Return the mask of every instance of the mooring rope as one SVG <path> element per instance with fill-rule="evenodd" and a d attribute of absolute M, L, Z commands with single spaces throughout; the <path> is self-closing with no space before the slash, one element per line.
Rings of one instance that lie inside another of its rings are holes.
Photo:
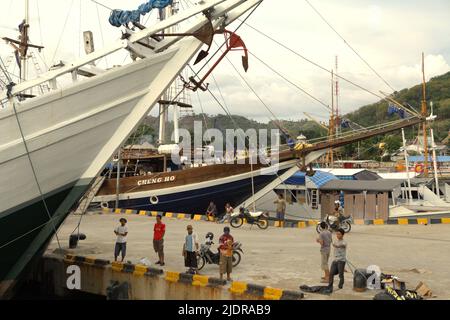
<path fill-rule="evenodd" d="M 29 150 L 23 131 L 18 115 L 15 103 L 16 102 L 12 101 L 11 102 L 15 116 L 21 136 L 23 142 L 33 175 L 35 181 L 40 195 L 41 200 L 43 204 L 48 217 L 51 222 L 59 248 L 61 249 L 61 245 L 60 244 L 58 235 L 55 224 L 53 223 L 53 219 L 48 208 L 46 201 L 43 194 L 42 189 L 37 176 L 36 172 Z M 12 97 L 11 100 L 13 99 Z"/>

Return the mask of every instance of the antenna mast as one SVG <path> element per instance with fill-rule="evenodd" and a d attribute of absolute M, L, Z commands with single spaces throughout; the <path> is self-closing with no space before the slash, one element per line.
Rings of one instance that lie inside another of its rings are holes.
<path fill-rule="evenodd" d="M 340 93 L 339 90 L 340 90 L 339 86 L 338 67 L 338 57 L 336 54 L 335 61 L 335 65 L 336 75 L 335 80 L 336 78 L 335 85 L 335 112 L 336 126 L 335 124 L 336 130 L 336 135 L 338 136 L 340 132 L 340 127 L 341 121 L 339 111 L 339 97 Z"/>
<path fill-rule="evenodd" d="M 27 45 L 28 45 L 29 41 L 29 35 L 28 37 L 29 31 L 29 0 L 25 0 L 25 16 L 21 30 L 20 29 L 21 35 L 21 41 Z M 21 81 L 26 81 L 27 79 L 27 56 L 28 52 L 27 47 L 21 54 L 21 61 L 20 59 L 21 65 L 21 76 L 20 74 Z"/>
<path fill-rule="evenodd" d="M 421 112 L 423 117 L 426 118 L 427 116 L 427 110 L 426 89 L 425 71 L 424 60 L 424 54 L 422 51 L 422 74 L 423 78 L 422 91 L 423 98 L 422 96 L 422 105 Z M 426 121 L 424 121 L 423 124 L 423 135 L 424 157 L 424 176 L 428 178 L 428 145 L 427 132 L 427 128 Z"/>

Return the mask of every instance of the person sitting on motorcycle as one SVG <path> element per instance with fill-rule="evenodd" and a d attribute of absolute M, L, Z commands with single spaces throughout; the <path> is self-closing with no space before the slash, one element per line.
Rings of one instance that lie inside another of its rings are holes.
<path fill-rule="evenodd" d="M 336 199 L 334 207 L 334 210 L 333 215 L 337 217 L 339 222 L 342 222 L 345 217 L 344 216 L 344 210 L 342 206 L 341 207 L 341 203 L 338 199 L 337 201 Z"/>
<path fill-rule="evenodd" d="M 224 216 L 223 217 L 218 223 L 224 223 L 225 221 L 229 221 L 231 218 L 232 213 L 234 212 L 234 208 L 229 204 L 231 203 L 226 203 L 225 207 L 225 211 L 226 211 Z"/>
<path fill-rule="evenodd" d="M 344 218 L 343 213 L 343 209 L 340 204 L 340 201 L 338 200 L 337 199 L 334 203 L 334 205 L 333 212 L 327 217 L 329 225 L 333 229 L 339 228 L 338 227 L 340 223 L 343 219 Z"/>
<path fill-rule="evenodd" d="M 220 247 L 219 245 L 220 255 L 220 279 L 223 280 L 224 273 L 227 273 L 227 281 L 230 282 L 231 280 L 232 266 L 232 262 L 233 246 L 234 240 L 230 233 L 230 228 L 225 226 L 224 230 L 224 234 L 220 237 L 219 241 Z"/>

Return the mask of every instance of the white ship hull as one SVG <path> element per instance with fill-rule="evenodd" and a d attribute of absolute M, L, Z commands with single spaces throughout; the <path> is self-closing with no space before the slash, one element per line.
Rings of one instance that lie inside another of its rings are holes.
<path fill-rule="evenodd" d="M 49 72 L 40 78 L 16 85 L 8 94 L 9 100 L 4 109 L 0 110 L 0 231 L 0 298 L 7 297 L 7 292 L 34 258 L 40 255 L 73 206 L 80 198 L 114 153 L 137 127 L 175 78 L 201 47 L 202 43 L 194 37 L 188 37 L 163 41 L 159 53 L 150 52 L 142 59 L 125 66 L 112 69 L 83 81 L 77 81 L 62 89 L 53 90 L 42 96 L 21 102 L 15 97 L 21 92 L 67 73 L 74 72 L 80 67 L 118 50 L 135 46 L 138 41 L 217 5 L 212 15 L 215 27 L 222 23 L 231 22 L 259 2 L 250 0 L 210 0 L 159 23 L 153 28 L 138 32 L 126 40 L 121 40 L 110 47 L 93 53 L 82 59 L 58 70 Z M 202 26 L 208 20 L 203 16 L 190 26 L 186 31 Z M 223 16 L 231 10 L 232 19 Z M 5 98 L 5 93 L 0 92 L 0 99 Z M 244 8 L 240 10 L 234 9 L 242 4 Z"/>

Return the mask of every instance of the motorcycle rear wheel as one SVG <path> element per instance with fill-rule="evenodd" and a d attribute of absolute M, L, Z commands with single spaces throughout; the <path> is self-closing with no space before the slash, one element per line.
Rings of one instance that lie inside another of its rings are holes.
<path fill-rule="evenodd" d="M 351 225 L 348 221 L 344 221 L 341 225 L 341 228 L 346 232 L 344 233 L 349 233 L 351 230 Z"/>
<path fill-rule="evenodd" d="M 241 254 L 237 251 L 233 251 L 232 258 L 232 262 L 233 268 L 239 265 L 239 264 L 241 260 Z"/>
<path fill-rule="evenodd" d="M 203 256 L 198 256 L 197 259 L 197 264 L 198 270 L 201 270 L 206 264 L 206 258 Z"/>
<path fill-rule="evenodd" d="M 238 228 L 242 226 L 244 221 L 243 220 L 243 219 L 239 217 L 236 217 L 231 219 L 230 224 L 233 228 Z"/>
<path fill-rule="evenodd" d="M 257 223 L 257 224 L 259 228 L 264 230 L 268 228 L 269 224 L 267 219 L 260 219 Z"/>

